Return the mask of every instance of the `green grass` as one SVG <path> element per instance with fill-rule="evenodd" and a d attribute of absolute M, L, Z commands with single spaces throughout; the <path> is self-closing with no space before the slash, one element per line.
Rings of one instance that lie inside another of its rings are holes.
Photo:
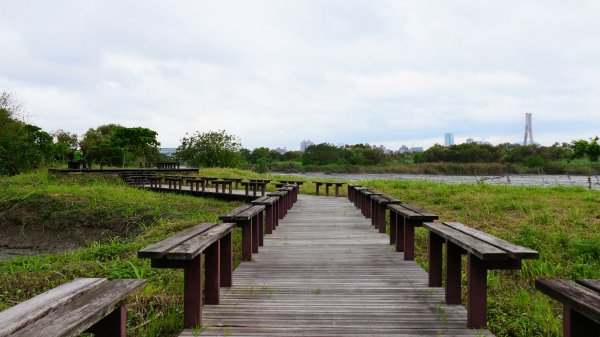
<path fill-rule="evenodd" d="M 182 310 L 183 275 L 180 270 L 152 269 L 148 260 L 136 259 L 136 252 L 141 248 L 197 223 L 217 221 L 219 215 L 240 204 L 180 195 L 155 193 L 130 187 L 117 180 L 89 175 L 75 175 L 58 178 L 39 172 L 0 179 L 0 227 L 17 220 L 27 236 L 28 229 L 65 230 L 82 223 L 114 230 L 121 235 L 87 243 L 86 247 L 70 252 L 16 258 L 0 262 L 0 310 L 4 309 L 77 277 L 148 278 L 147 290 L 134 298 L 129 307 L 129 336 L 175 336 L 181 331 L 183 319 Z M 521 271 L 493 271 L 489 273 L 488 322 L 490 329 L 499 336 L 560 336 L 561 305 L 535 290 L 533 283 L 536 278 L 600 278 L 600 192 L 577 188 L 555 187 L 551 188 L 498 186 L 483 184 L 447 184 L 417 181 L 363 181 L 363 185 L 374 187 L 382 192 L 440 215 L 440 221 L 458 221 L 518 244 L 539 250 L 540 260 L 525 262 Z M 286 179 L 302 179 L 295 176 L 263 175 L 248 171 L 221 169 L 202 169 L 200 174 L 227 177 Z M 416 229 L 416 261 L 426 268 L 427 231 Z M 234 232 L 234 256 L 236 266 L 240 260 L 240 232 Z M 302 192 L 314 194 L 314 184 L 308 182 L 302 188 Z M 278 295 L 265 288 L 270 298 Z"/>

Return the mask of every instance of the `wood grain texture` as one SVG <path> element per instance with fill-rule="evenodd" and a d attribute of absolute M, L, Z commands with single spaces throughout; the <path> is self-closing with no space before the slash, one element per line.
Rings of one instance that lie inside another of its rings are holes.
<path fill-rule="evenodd" d="M 46 315 L 22 328 L 10 335 L 12 337 L 29 337 L 33 336 L 56 337 L 77 336 L 117 308 L 131 295 L 137 291 L 141 290 L 146 284 L 146 280 L 114 280 L 99 284 L 67 304 L 50 312 Z"/>
<path fill-rule="evenodd" d="M 221 303 L 217 305 L 206 305 L 203 310 L 203 329 L 200 336 L 472 336 L 493 336 L 488 330 L 466 329 L 466 309 L 460 305 L 445 305 L 443 288 L 428 288 L 427 273 L 413 261 L 404 261 L 402 253 L 396 253 L 389 247 L 387 235 L 378 233 L 353 205 L 343 198 L 300 195 L 297 202 L 274 233 L 265 237 L 260 253 L 254 254 L 252 262 L 244 262 L 233 272 L 233 287 L 221 289 Z M 195 330 L 185 330 L 180 336 L 194 336 Z"/>
<path fill-rule="evenodd" d="M 600 294 L 597 292 L 585 286 L 579 284 L 573 281 L 557 279 L 556 280 L 542 279 L 535 280 L 535 288 L 542 292 L 573 310 L 574 310 L 597 323 L 600 323 Z"/>
<path fill-rule="evenodd" d="M 424 223 L 423 226 L 430 231 L 462 248 L 468 252 L 474 255 L 481 260 L 487 261 L 490 260 L 506 260 L 510 257 L 507 252 L 499 248 L 448 226 L 442 223 L 437 223 Z"/>
<path fill-rule="evenodd" d="M 217 224 L 213 223 L 202 223 L 195 226 L 177 233 L 170 237 L 147 247 L 142 250 L 138 251 L 138 258 L 163 258 L 168 252 L 184 242 L 204 232 Z"/>
<path fill-rule="evenodd" d="M 66 304 L 79 296 L 86 291 L 98 285 L 107 281 L 107 279 L 101 278 L 78 278 L 59 286 L 39 295 L 5 310 L 0 313 L 0 336 L 8 336 L 15 331 L 42 317 L 51 311 Z"/>

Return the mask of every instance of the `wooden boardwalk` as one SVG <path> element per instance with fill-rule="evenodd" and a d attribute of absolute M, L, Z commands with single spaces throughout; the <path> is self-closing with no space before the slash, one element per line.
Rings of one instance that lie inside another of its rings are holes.
<path fill-rule="evenodd" d="M 414 262 L 403 260 L 402 253 L 393 252 L 386 234 L 379 234 L 351 203 L 344 198 L 320 197 L 302 195 L 274 233 L 266 237 L 259 254 L 253 255 L 254 261 L 242 263 L 233 273 L 234 287 L 221 289 L 221 304 L 204 306 L 202 336 L 493 336 L 488 330 L 466 329 L 466 310 L 462 305 L 445 305 L 443 288 L 428 288 L 427 273 Z M 181 336 L 197 336 L 199 331 L 185 330 Z"/>

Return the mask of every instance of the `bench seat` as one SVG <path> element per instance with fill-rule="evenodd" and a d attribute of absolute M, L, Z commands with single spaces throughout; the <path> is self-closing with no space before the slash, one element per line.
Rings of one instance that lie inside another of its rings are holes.
<path fill-rule="evenodd" d="M 386 233 L 386 215 L 387 205 L 394 204 L 400 204 L 400 200 L 394 198 L 389 196 L 383 195 L 372 195 L 371 198 L 371 221 L 373 226 L 378 229 L 380 233 Z"/>
<path fill-rule="evenodd" d="M 537 279 L 534 286 L 540 291 L 563 304 L 563 336 L 578 336 L 587 337 L 598 336 L 600 329 L 600 280 L 579 280 L 575 281 L 565 280 L 561 280 Z"/>
<path fill-rule="evenodd" d="M 425 222 L 435 221 L 439 218 L 438 215 L 429 212 L 412 205 L 406 204 L 389 204 L 388 208 L 390 211 L 390 244 L 395 244 L 397 252 L 404 252 L 404 260 L 414 260 L 414 233 L 415 227 L 420 227 Z"/>
<path fill-rule="evenodd" d="M 520 269 L 522 259 L 535 259 L 539 257 L 539 253 L 526 247 L 522 247 L 457 222 L 426 222 L 421 225 L 429 230 L 429 286 L 436 287 L 442 287 L 442 245 L 446 244 L 445 270 L 446 274 L 446 303 L 451 304 L 461 304 L 461 281 L 462 255 L 467 254 L 467 325 L 471 328 L 482 328 L 486 326 L 487 304 L 487 271 L 495 269 Z"/>
<path fill-rule="evenodd" d="M 0 336 L 77 336 L 84 332 L 93 333 L 97 336 L 126 336 L 126 312 L 125 303 L 127 298 L 143 288 L 147 280 L 129 279 L 124 279 L 109 281 L 103 278 L 78 278 L 52 289 L 42 294 L 0 312 Z"/>
<path fill-rule="evenodd" d="M 265 205 L 243 205 L 232 210 L 220 216 L 219 219 L 223 221 L 236 223 L 238 227 L 242 227 L 242 261 L 252 261 L 252 253 L 258 253 L 259 247 L 264 230 L 263 227 L 263 212 L 265 209 Z"/>
<path fill-rule="evenodd" d="M 189 328 L 195 327 L 201 324 L 202 312 L 202 255 L 205 255 L 205 300 L 207 304 L 220 304 L 220 287 L 230 287 L 232 283 L 232 236 L 231 232 L 236 225 L 232 223 L 202 223 L 178 233 L 166 239 L 138 251 L 138 258 L 151 258 L 151 265 L 155 268 L 184 268 L 184 327 Z"/>
<path fill-rule="evenodd" d="M 272 231 L 275 230 L 278 223 L 278 203 L 280 198 L 277 196 L 264 196 L 251 201 L 252 205 L 265 205 L 265 215 L 266 219 L 265 224 L 265 234 L 272 234 Z M 262 239 L 261 237 L 258 244 L 261 244 Z"/>

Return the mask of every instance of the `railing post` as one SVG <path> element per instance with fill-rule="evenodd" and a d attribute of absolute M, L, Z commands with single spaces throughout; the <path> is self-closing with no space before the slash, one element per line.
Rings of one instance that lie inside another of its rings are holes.
<path fill-rule="evenodd" d="M 483 328 L 486 326 L 487 306 L 487 270 L 484 262 L 471 254 L 468 254 L 468 268 L 467 273 L 468 283 L 467 316 L 467 326 L 470 328 Z"/>
<path fill-rule="evenodd" d="M 190 262 L 185 268 L 184 273 L 184 328 L 193 328 L 201 326 L 202 310 L 202 263 L 201 256 L 200 254 L 192 260 Z"/>
<path fill-rule="evenodd" d="M 461 259 L 462 249 L 453 243 L 446 240 L 446 290 L 445 295 L 446 303 L 451 304 L 461 304 Z"/>
<path fill-rule="evenodd" d="M 252 234 L 252 222 L 253 221 L 250 220 L 241 222 L 242 226 L 242 261 L 252 261 L 252 247 L 253 243 Z"/>
<path fill-rule="evenodd" d="M 390 222 L 389 220 L 390 226 L 390 245 L 392 245 L 396 243 L 397 218 L 397 214 L 395 212 L 390 209 L 389 211 L 390 217 L 389 216 Z"/>
<path fill-rule="evenodd" d="M 218 239 L 204 251 L 205 259 L 205 300 L 207 304 L 219 304 L 220 300 L 220 251 L 220 242 Z"/>
<path fill-rule="evenodd" d="M 232 251 L 232 233 L 230 232 L 220 239 L 220 285 L 223 287 L 232 287 L 232 267 L 233 266 L 232 259 L 233 256 Z"/>
<path fill-rule="evenodd" d="M 444 242 L 443 238 L 434 233 L 430 231 L 429 232 L 429 287 L 442 287 L 442 247 Z"/>

